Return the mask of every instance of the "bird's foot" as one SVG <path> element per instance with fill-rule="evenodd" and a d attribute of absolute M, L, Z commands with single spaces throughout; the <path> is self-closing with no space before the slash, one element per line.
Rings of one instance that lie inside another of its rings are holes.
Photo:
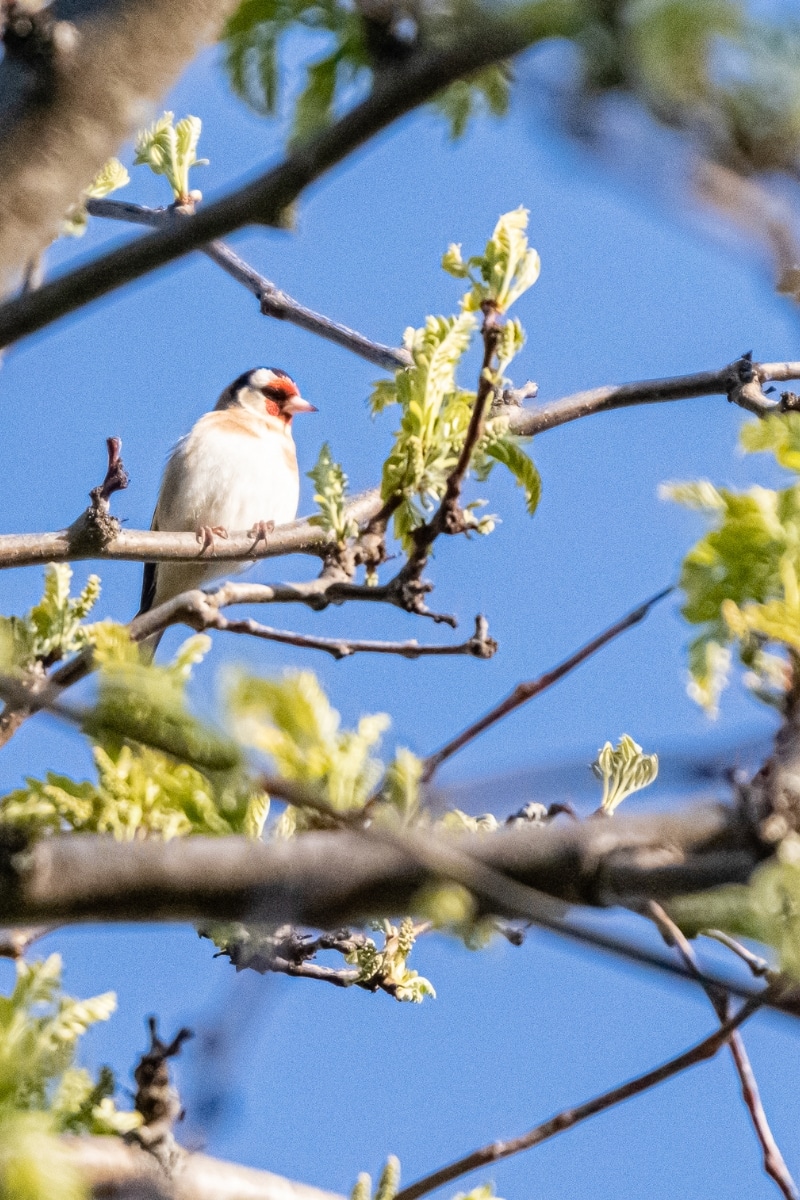
<path fill-rule="evenodd" d="M 255 550 L 262 541 L 266 547 L 268 541 L 268 536 L 274 532 L 275 526 L 275 522 L 271 520 L 269 521 L 259 520 L 248 532 L 248 536 L 254 537 L 255 540 L 251 549 Z"/>
<path fill-rule="evenodd" d="M 213 526 L 201 525 L 196 532 L 196 540 L 201 543 L 201 548 L 200 553 L 204 554 L 207 550 L 213 552 L 215 547 L 215 538 L 218 537 L 224 540 L 228 538 L 229 534 L 226 528 L 222 526 Z"/>

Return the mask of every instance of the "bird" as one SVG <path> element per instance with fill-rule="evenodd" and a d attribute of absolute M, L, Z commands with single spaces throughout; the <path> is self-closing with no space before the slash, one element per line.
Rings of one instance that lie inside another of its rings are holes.
<path fill-rule="evenodd" d="M 262 541 L 273 526 L 294 520 L 299 502 L 299 474 L 291 421 L 294 415 L 318 410 L 303 398 L 295 381 L 283 369 L 259 367 L 243 373 L 223 390 L 213 410 L 204 414 L 173 449 L 165 467 L 151 530 L 195 532 L 203 550 L 213 547 L 215 537 L 227 538 L 229 530 L 246 530 Z M 189 563 L 145 563 L 139 616 L 187 590 L 194 589 L 222 575 L 246 569 L 246 565 L 205 559 Z M 142 643 L 142 658 L 151 661 L 162 634 L 156 633 Z"/>

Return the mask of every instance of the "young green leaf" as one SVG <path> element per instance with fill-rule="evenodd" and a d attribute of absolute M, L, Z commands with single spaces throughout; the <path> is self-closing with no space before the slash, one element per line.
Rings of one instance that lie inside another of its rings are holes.
<path fill-rule="evenodd" d="M 189 183 L 189 171 L 194 166 L 207 165 L 208 160 L 195 157 L 202 126 L 200 119 L 190 115 L 173 125 L 174 113 L 166 112 L 150 128 L 140 132 L 136 138 L 134 165 L 147 165 L 156 174 L 165 176 L 178 203 L 186 203 L 193 199 Z"/>
<path fill-rule="evenodd" d="M 342 545 L 358 531 L 356 522 L 345 513 L 348 482 L 347 476 L 340 465 L 333 461 L 329 446 L 325 442 L 320 451 L 316 466 L 307 474 L 315 486 L 314 499 L 320 509 L 320 513 L 311 518 L 311 522 L 325 529 L 338 544 Z"/>
<path fill-rule="evenodd" d="M 603 781 L 603 793 L 600 807 L 603 813 L 610 816 L 627 797 L 648 786 L 656 779 L 658 772 L 658 758 L 655 754 L 645 755 L 641 747 L 628 735 L 623 735 L 615 748 L 607 741 L 598 754 L 598 758 L 592 765 L 592 769 L 597 777 Z"/>

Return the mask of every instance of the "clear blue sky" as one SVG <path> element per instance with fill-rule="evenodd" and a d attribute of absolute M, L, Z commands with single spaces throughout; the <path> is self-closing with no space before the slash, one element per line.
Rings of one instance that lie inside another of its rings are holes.
<path fill-rule="evenodd" d="M 418 1008 L 308 982 L 234 974 L 190 928 L 56 932 L 42 947 L 64 952 L 68 987 L 77 995 L 116 988 L 121 1011 L 86 1041 L 91 1062 L 111 1061 L 124 1084 L 144 1042 L 144 1016 L 156 1011 L 167 1034 L 185 1022 L 200 1033 L 181 1058 L 180 1076 L 190 1144 L 333 1189 L 348 1191 L 360 1170 L 378 1171 L 388 1152 L 400 1155 L 405 1182 L 488 1140 L 513 1134 L 679 1051 L 714 1027 L 710 1007 L 691 989 L 533 934 L 520 950 L 501 944 L 477 955 L 441 938 L 417 947 L 414 965 L 434 981 L 440 996 Z M 514 372 L 538 380 L 544 400 L 589 386 L 718 367 L 751 348 L 760 359 L 797 358 L 798 315 L 772 291 L 769 272 L 747 244 L 693 221 L 542 128 L 523 89 L 505 123 L 480 120 L 456 146 L 429 112 L 410 117 L 314 188 L 301 203 L 296 233 L 257 232 L 236 238 L 237 249 L 298 299 L 387 343 L 431 312 L 453 312 L 460 289 L 437 265 L 450 240 L 478 251 L 500 213 L 522 203 L 531 210 L 531 239 L 542 257 L 542 278 L 518 307 L 530 338 Z M 347 723 L 366 711 L 389 711 L 394 738 L 420 752 L 431 750 L 520 680 L 538 673 L 676 576 L 680 558 L 702 525 L 656 499 L 659 481 L 700 476 L 736 485 L 767 478 L 763 464 L 736 456 L 739 411 L 714 398 L 604 415 L 543 435 L 532 447 L 545 487 L 536 519 L 527 518 L 517 490 L 497 476 L 489 495 L 504 521 L 488 540 L 445 544 L 432 567 L 437 607 L 460 614 L 463 630 L 483 611 L 502 647 L 493 661 L 330 660 L 273 645 L 220 638 L 198 677 L 198 702 L 205 703 L 225 663 L 241 661 L 267 674 L 295 664 L 316 668 Z M 196 256 L 27 341 L 3 364 L 0 387 L 12 414 L 3 454 L 3 532 L 60 528 L 76 517 L 104 470 L 104 437 L 120 434 L 132 485 L 114 504 L 132 528 L 148 526 L 166 451 L 237 373 L 262 363 L 290 370 L 320 414 L 295 423 L 301 464 L 306 471 L 327 439 L 358 489 L 374 483 L 395 419 L 369 420 L 365 400 L 377 370 L 327 343 L 259 315 L 251 296 Z M 570 1197 L 772 1197 L 727 1059 L 723 1058 L 470 1181 L 492 1178 L 505 1200 Z M 574 675 L 481 739 L 449 765 L 443 780 L 486 778 L 566 754 L 589 762 L 602 742 L 628 731 L 650 751 L 768 735 L 772 721 L 734 686 L 714 727 L 684 696 L 684 630 L 673 601 Z M 195 180 L 210 196 L 278 154 L 279 133 L 230 96 L 214 54 L 192 68 L 167 105 L 203 118 L 201 150 L 212 162 Z M 787 1020 L 761 1016 L 746 1032 L 773 1127 L 796 1174 L 800 1040 Z M 92 768 L 76 737 L 40 717 L 2 752 L 2 789 L 51 766 L 81 776 Z M 322 614 L 271 610 L 269 619 L 288 628 L 444 639 L 448 634 L 402 614 L 365 607 Z M 105 569 L 100 614 L 126 620 L 137 608 L 141 569 L 122 563 Z M 40 595 L 41 571 L 29 569 L 3 575 L 2 611 L 20 611 Z M 121 232 L 96 223 L 83 243 L 59 246 L 51 261 L 85 256 Z M 166 184 L 137 168 L 127 197 L 165 203 Z M 303 578 L 309 563 L 286 560 L 256 567 L 253 579 Z M 655 156 L 668 178 L 675 148 L 665 138 Z M 476 812 L 493 806 L 489 788 L 476 799 Z M 305 480 L 301 509 L 310 509 L 311 487 Z"/>

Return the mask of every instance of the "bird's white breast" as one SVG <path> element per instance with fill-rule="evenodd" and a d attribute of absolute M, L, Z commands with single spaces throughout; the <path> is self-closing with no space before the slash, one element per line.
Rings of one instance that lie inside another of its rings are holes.
<path fill-rule="evenodd" d="M 276 429 L 255 418 L 248 420 L 242 415 L 233 420 L 227 412 L 214 412 L 203 417 L 176 447 L 166 471 L 157 513 L 158 527 L 163 530 L 193 530 L 203 526 L 222 526 L 231 532 L 248 530 L 261 520 L 281 524 L 295 519 L 299 498 L 299 480 L 293 439 L 288 430 Z"/>

